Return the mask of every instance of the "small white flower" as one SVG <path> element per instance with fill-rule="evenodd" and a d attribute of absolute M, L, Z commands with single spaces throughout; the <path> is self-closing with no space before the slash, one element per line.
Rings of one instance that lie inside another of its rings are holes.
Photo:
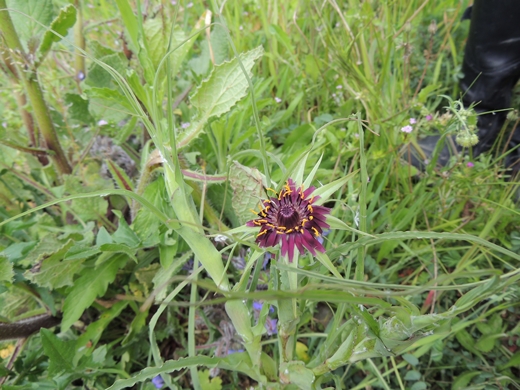
<path fill-rule="evenodd" d="M 102 119 L 103 120 L 99 120 L 97 124 L 99 125 L 97 126 L 103 126 L 108 124 L 108 122 L 106 120 Z"/>
<path fill-rule="evenodd" d="M 403 127 L 402 126 L 401 131 L 407 133 L 411 133 L 413 131 L 413 127 L 409 125 L 407 125 Z"/>
<path fill-rule="evenodd" d="M 193 2 L 191 2 L 187 4 L 186 7 L 186 8 L 190 8 L 193 7 Z"/>
<path fill-rule="evenodd" d="M 243 25 L 239 26 L 239 30 L 242 31 L 243 30 L 243 26 L 241 26 Z"/>
<path fill-rule="evenodd" d="M 336 89 L 340 90 L 341 89 L 344 87 L 342 85 L 338 85 L 337 87 L 336 85 Z"/>
<path fill-rule="evenodd" d="M 417 122 L 415 118 L 410 118 L 409 123 L 411 124 L 415 124 Z"/>
<path fill-rule="evenodd" d="M 190 123 L 189 122 L 185 122 L 181 124 L 181 128 L 185 129 L 189 127 L 190 125 Z"/>
<path fill-rule="evenodd" d="M 278 97 L 273 98 L 275 99 L 276 103 L 281 103 L 282 101 L 282 99 Z"/>

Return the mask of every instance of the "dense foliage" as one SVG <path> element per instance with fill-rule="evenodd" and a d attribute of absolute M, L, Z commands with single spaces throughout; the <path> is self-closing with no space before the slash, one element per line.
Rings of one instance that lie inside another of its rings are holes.
<path fill-rule="evenodd" d="M 520 212 L 518 206 L 518 182 L 504 166 L 504 140 L 520 120 L 511 114 L 493 151 L 473 159 L 467 150 L 442 165 L 436 163 L 438 148 L 423 169 L 414 168 L 415 150 L 422 136 L 435 133 L 461 138 L 467 123 L 475 123 L 475 113 L 461 106 L 458 82 L 467 23 L 460 20 L 467 1 L 354 1 L 274 0 L 189 2 L 185 0 L 0 0 L 0 386 L 6 389 L 87 388 L 308 389 L 332 388 L 439 389 L 496 389 L 520 387 Z"/>

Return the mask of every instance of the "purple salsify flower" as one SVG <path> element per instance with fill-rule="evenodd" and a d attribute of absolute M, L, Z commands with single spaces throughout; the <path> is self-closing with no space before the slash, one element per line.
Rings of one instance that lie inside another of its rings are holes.
<path fill-rule="evenodd" d="M 281 256 L 288 255 L 289 261 L 293 260 L 295 246 L 302 256 L 306 249 L 316 256 L 316 251 L 325 252 L 324 246 L 317 240 L 329 226 L 325 221 L 325 216 L 331 211 L 326 207 L 312 204 L 320 197 L 311 195 L 315 188 L 311 187 L 304 190 L 303 186 L 297 188 L 293 180 L 288 178 L 287 184 L 282 189 L 276 196 L 264 200 L 257 219 L 249 221 L 246 225 L 252 227 L 260 226 L 260 231 L 256 238 L 256 242 L 261 247 L 272 247 L 281 242 Z"/>

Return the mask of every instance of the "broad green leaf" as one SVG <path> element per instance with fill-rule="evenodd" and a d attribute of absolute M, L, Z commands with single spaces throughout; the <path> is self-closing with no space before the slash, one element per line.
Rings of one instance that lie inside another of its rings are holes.
<path fill-rule="evenodd" d="M 70 118 L 81 123 L 88 124 L 92 124 L 94 120 L 91 115 L 88 108 L 89 104 L 88 100 L 83 98 L 81 95 L 70 93 L 66 93 L 64 99 L 68 107 L 68 113 Z"/>
<path fill-rule="evenodd" d="M 217 117 L 227 112 L 241 99 L 246 95 L 248 84 L 246 76 L 240 66 L 238 58 L 231 60 L 215 67 L 208 78 L 202 82 L 190 99 L 194 107 L 198 109 L 201 117 L 207 119 L 214 116 Z M 239 58 L 243 65 L 249 77 L 252 77 L 251 70 L 256 60 L 263 55 L 263 48 L 260 46 L 246 53 L 239 54 Z"/>
<path fill-rule="evenodd" d="M 65 255 L 74 244 L 74 240 L 70 240 L 65 244 L 56 248 L 54 253 L 47 257 L 41 259 L 29 270 L 24 273 L 25 277 L 37 285 L 51 289 L 56 289 L 65 286 L 69 286 L 73 284 L 73 278 L 83 267 L 82 263 L 86 257 L 77 257 L 73 260 L 64 260 Z"/>
<path fill-rule="evenodd" d="M 280 380 L 284 383 L 290 383 L 296 385 L 300 389 L 305 390 L 309 390 L 314 389 L 314 385 L 315 377 L 314 373 L 309 369 L 305 367 L 305 363 L 301 361 L 292 361 L 285 363 L 281 363 L 280 368 Z"/>
<path fill-rule="evenodd" d="M 412 381 L 416 381 L 420 380 L 422 375 L 421 374 L 420 372 L 413 370 L 407 371 L 404 378 L 406 380 Z"/>
<path fill-rule="evenodd" d="M 28 253 L 23 261 L 23 265 L 28 266 L 34 266 L 38 262 L 43 259 L 51 255 L 64 245 L 65 243 L 57 239 L 56 235 L 48 234 L 43 239 L 39 241 L 37 245 Z"/>
<path fill-rule="evenodd" d="M 74 282 L 74 286 L 67 296 L 63 306 L 63 318 L 61 330 L 63 332 L 70 328 L 73 323 L 79 319 L 85 309 L 89 307 L 94 301 L 96 297 L 101 296 L 106 292 L 109 284 L 113 282 L 119 269 L 127 262 L 128 258 L 126 254 L 115 254 L 96 268 L 92 268 L 84 272 L 81 277 Z"/>
<path fill-rule="evenodd" d="M 479 371 L 467 371 L 458 376 L 453 383 L 452 388 L 452 390 L 460 390 L 467 389 L 469 384 L 473 378 L 482 373 Z"/>
<path fill-rule="evenodd" d="M 76 342 L 72 340 L 66 341 L 60 339 L 49 330 L 42 328 L 40 331 L 40 335 L 44 352 L 49 358 L 48 375 L 52 377 L 62 373 L 70 373 L 74 370 L 73 361 L 75 353 L 75 346 Z"/>
<path fill-rule="evenodd" d="M 107 243 L 107 244 L 100 245 L 99 250 L 103 252 L 108 252 L 121 253 L 125 254 L 137 263 L 138 263 L 138 261 L 135 255 L 136 250 L 132 248 L 125 244 L 115 243 Z"/>
<path fill-rule="evenodd" d="M 140 239 L 136 234 L 128 225 L 126 221 L 121 212 L 117 210 L 113 210 L 113 213 L 118 217 L 118 221 L 119 225 L 117 230 L 113 233 L 112 237 L 115 243 L 123 244 L 129 246 L 127 247 L 134 248 L 140 245 Z"/>
<path fill-rule="evenodd" d="M 107 70 L 97 63 L 95 63 L 88 69 L 88 74 L 84 82 L 85 85 L 96 88 L 108 88 L 113 89 L 117 86 L 111 74 Z M 127 69 L 128 61 L 122 53 L 114 53 L 99 58 L 100 61 L 114 69 L 118 74 L 124 75 Z"/>
<path fill-rule="evenodd" d="M 140 208 L 136 216 L 132 225 L 134 231 L 143 243 L 142 245 L 146 247 L 153 246 L 157 244 L 161 241 L 160 237 L 162 222 L 147 208 Z M 152 204 L 168 218 L 174 217 L 169 202 L 163 176 L 159 176 L 156 180 L 147 185 L 142 196 Z"/>
<path fill-rule="evenodd" d="M 143 30 L 145 37 L 147 52 L 154 65 L 154 69 L 157 70 L 159 64 L 166 52 L 169 34 L 161 18 L 147 19 L 143 25 Z M 164 73 L 164 68 L 161 69 Z"/>
<path fill-rule="evenodd" d="M 260 203 L 260 199 L 264 198 L 265 194 L 263 188 L 265 181 L 264 176 L 255 168 L 251 168 L 244 166 L 234 160 L 230 167 L 229 176 L 230 185 L 233 190 L 232 206 L 241 225 L 256 217 L 251 210 L 257 210 Z"/>
<path fill-rule="evenodd" d="M 201 370 L 197 372 L 199 379 L 200 384 L 202 389 L 205 390 L 221 390 L 222 388 L 222 380 L 219 376 L 210 378 L 210 371 L 208 370 Z"/>
<path fill-rule="evenodd" d="M 496 340 L 504 336 L 503 335 L 502 333 L 497 333 L 498 334 L 494 334 L 486 335 L 478 339 L 475 345 L 475 348 L 485 353 L 487 353 L 491 351 L 495 346 Z M 497 332 L 501 331 L 497 330 Z"/>
<path fill-rule="evenodd" d="M 0 255 L 0 282 L 6 281 L 10 283 L 12 282 L 12 278 L 14 277 L 14 274 L 11 262 L 9 261 L 7 257 L 3 256 Z"/>
<path fill-rule="evenodd" d="M 7 0 L 7 7 L 19 12 L 11 11 L 10 14 L 17 33 L 25 49 L 31 53 L 35 53 L 40 44 L 42 39 L 47 31 L 45 26 L 50 26 L 54 16 L 53 4 L 52 0 Z"/>
<path fill-rule="evenodd" d="M 108 122 L 116 123 L 116 124 L 125 119 L 130 115 L 134 115 L 134 110 L 131 104 L 123 94 L 116 90 L 108 88 L 90 88 L 84 91 L 89 98 L 89 111 L 96 120 L 104 120 Z"/>
<path fill-rule="evenodd" d="M 49 30 L 46 31 L 41 44 L 39 48 L 39 60 L 40 62 L 44 59 L 51 47 L 54 42 L 59 42 L 62 38 L 55 34 L 56 32 L 62 36 L 66 36 L 68 29 L 75 25 L 76 19 L 76 8 L 71 4 L 70 4 L 61 9 L 57 17 L 53 20 Z"/>

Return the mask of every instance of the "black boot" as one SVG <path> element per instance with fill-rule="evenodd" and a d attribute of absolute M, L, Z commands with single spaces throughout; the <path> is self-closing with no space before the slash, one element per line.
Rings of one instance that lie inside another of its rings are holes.
<path fill-rule="evenodd" d="M 463 103 L 467 108 L 474 103 L 477 114 L 510 108 L 512 90 L 520 77 L 520 2 L 516 0 L 502 0 L 498 1 L 484 0 L 476 0 L 471 10 L 471 21 L 469 34 L 465 50 L 464 60 L 462 69 L 465 77 L 459 82 L 463 93 Z M 479 143 L 472 149 L 475 156 L 490 149 L 493 145 L 498 136 L 506 118 L 506 111 L 478 115 L 478 131 Z"/>
<path fill-rule="evenodd" d="M 512 89 L 520 77 L 520 0 L 475 0 L 473 5 L 465 14 L 463 18 L 471 18 L 471 23 L 462 68 L 464 76 L 460 83 L 463 94 L 463 102 L 465 107 L 475 106 L 475 111 L 479 114 L 477 123 L 479 143 L 472 148 L 474 157 L 490 149 L 498 137 L 507 116 L 507 111 L 491 112 L 510 108 Z M 445 165 L 452 154 L 462 150 L 460 146 L 447 141 L 444 148 L 439 154 L 438 163 Z M 418 142 L 426 156 L 431 156 L 439 137 L 428 137 Z M 512 165 L 520 156 L 520 150 L 516 149 L 506 160 L 506 165 Z M 520 129 L 513 136 L 509 146 L 513 147 L 520 144 Z M 414 166 L 422 167 L 423 162 L 415 156 L 411 159 Z M 506 133 L 506 140 L 511 134 Z"/>

